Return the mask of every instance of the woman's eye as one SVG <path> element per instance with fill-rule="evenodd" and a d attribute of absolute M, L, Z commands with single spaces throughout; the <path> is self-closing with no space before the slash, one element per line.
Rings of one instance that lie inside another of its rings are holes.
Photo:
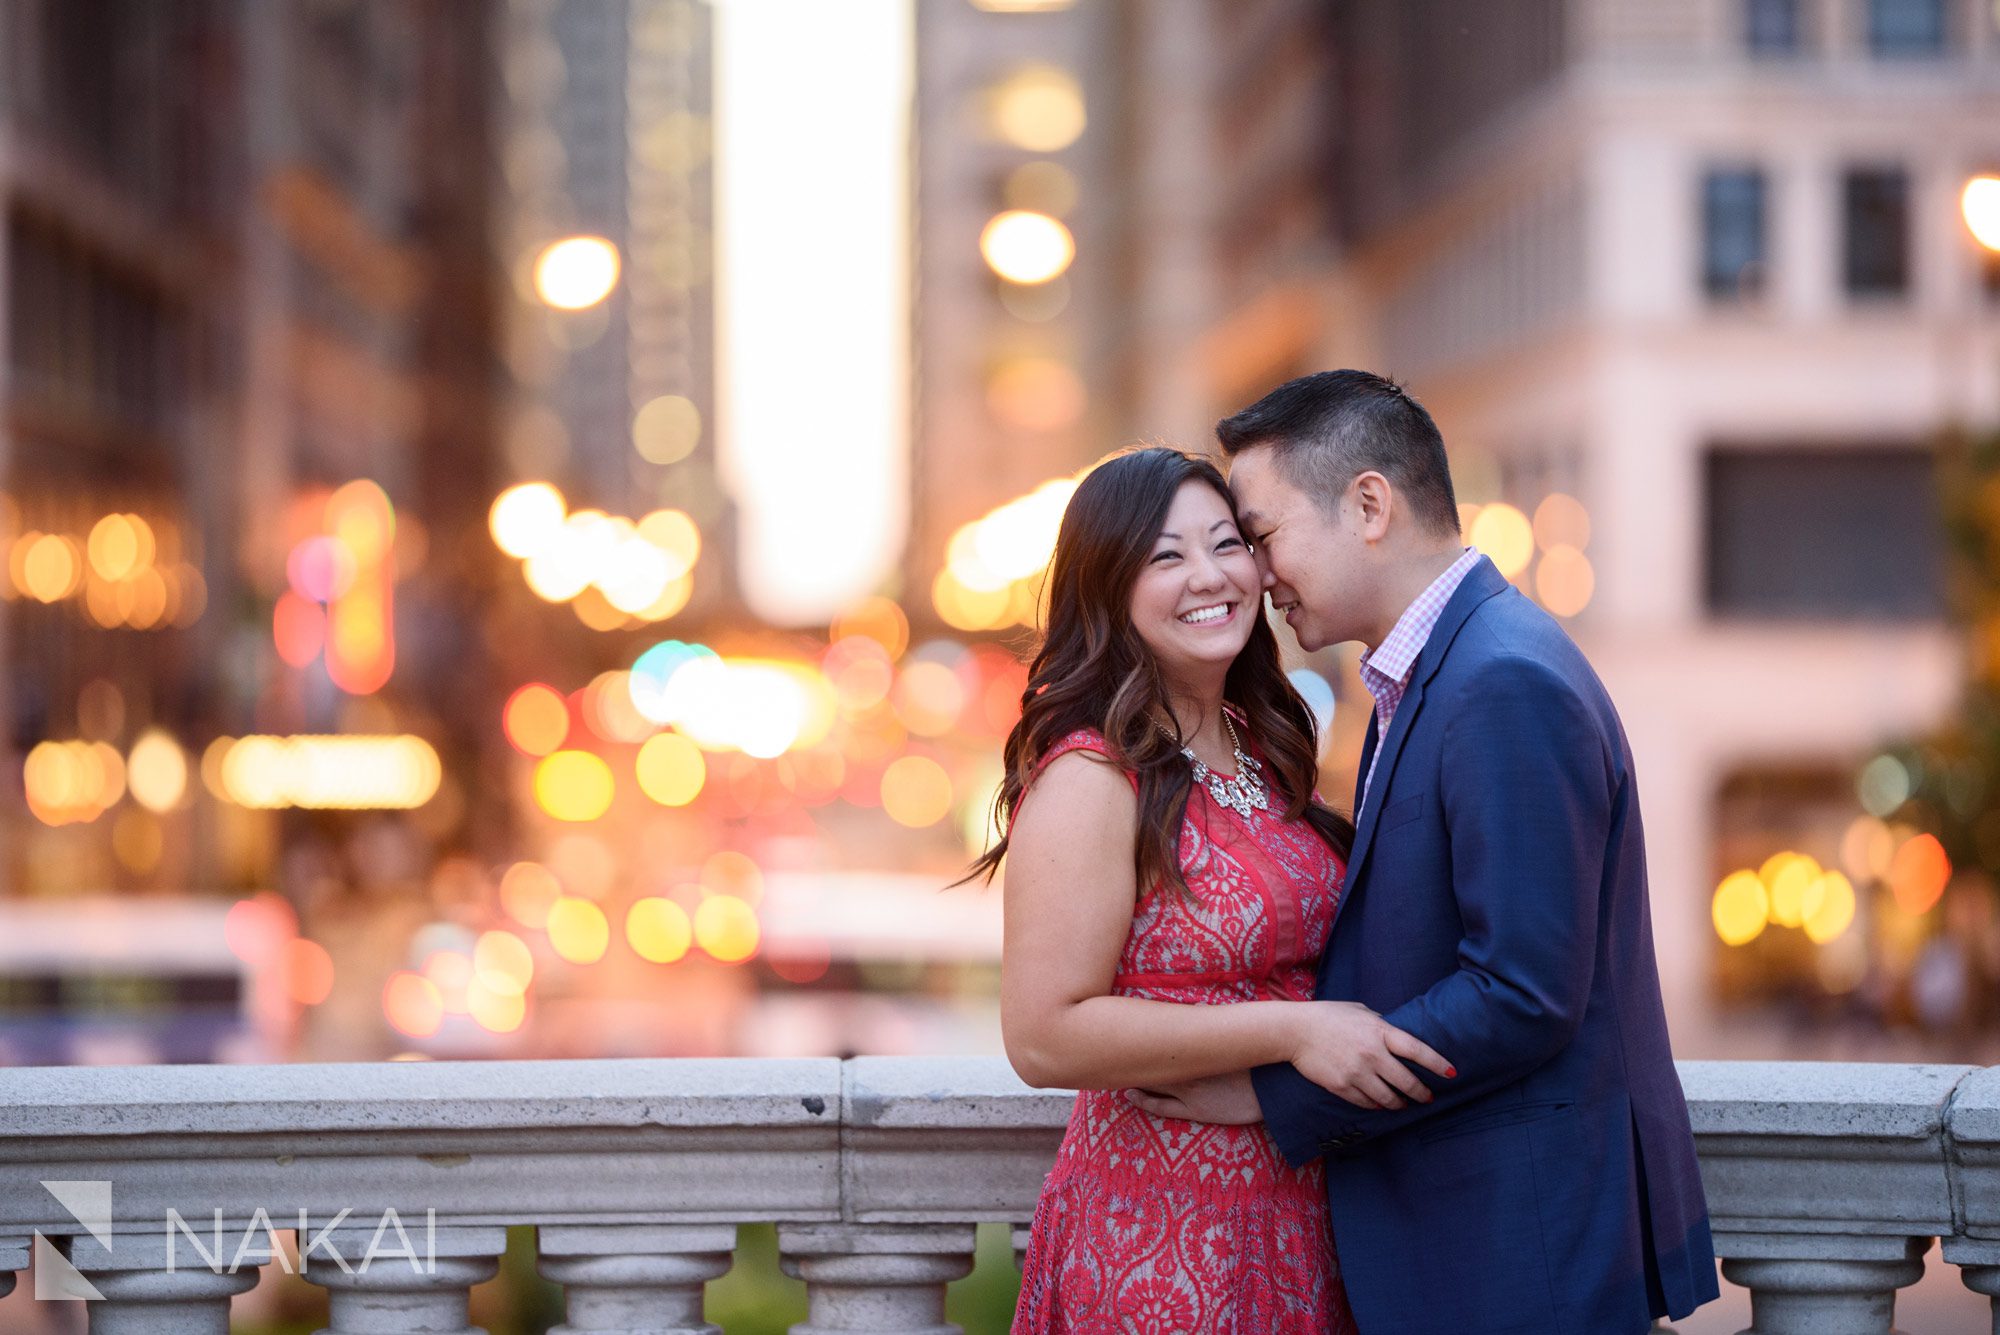
<path fill-rule="evenodd" d="M 1181 554 L 1177 551 L 1170 549 L 1157 553 L 1152 559 L 1153 564 L 1164 560 L 1171 559 L 1178 559 Z"/>
<path fill-rule="evenodd" d="M 1216 550 L 1220 551 L 1233 547 L 1241 546 L 1245 545 L 1241 539 L 1233 537 L 1225 539 L 1218 544 Z"/>

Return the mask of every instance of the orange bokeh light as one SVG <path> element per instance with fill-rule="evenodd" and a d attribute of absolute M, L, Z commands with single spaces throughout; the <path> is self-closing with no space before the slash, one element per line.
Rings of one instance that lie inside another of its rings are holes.
<path fill-rule="evenodd" d="M 331 993 L 335 972 L 330 954 L 318 943 L 306 938 L 293 938 L 284 948 L 285 967 L 288 991 L 293 1001 L 300 1006 L 313 1006 L 324 1002 Z"/>
<path fill-rule="evenodd" d="M 405 970 L 393 974 L 385 985 L 383 997 L 383 1010 L 388 1022 L 396 1029 L 407 1036 L 420 1038 L 434 1035 L 442 1024 L 444 1013 L 443 999 L 437 985 L 422 975 Z"/>
<path fill-rule="evenodd" d="M 1937 903 L 1952 875 L 1952 865 L 1938 840 L 1931 834 L 1919 834 L 1907 841 L 1896 853 L 1891 863 L 1888 878 L 1896 903 L 1905 912 L 1915 916 L 1926 913 Z"/>
<path fill-rule="evenodd" d="M 519 688 L 510 696 L 503 710 L 503 727 L 508 740 L 516 749 L 529 756 L 541 757 L 560 749 L 570 733 L 570 707 L 565 697 L 553 688 L 540 683 L 530 683 Z"/>

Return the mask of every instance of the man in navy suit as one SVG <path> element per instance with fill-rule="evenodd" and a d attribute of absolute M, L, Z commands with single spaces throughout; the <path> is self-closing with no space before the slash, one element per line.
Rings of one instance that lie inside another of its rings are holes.
<path fill-rule="evenodd" d="M 1367 645 L 1361 676 L 1376 701 L 1356 787 L 1357 834 L 1316 996 L 1363 1003 L 1456 1063 L 1455 1079 L 1415 1070 L 1434 1097 L 1413 1103 L 1385 1083 L 1346 1102 L 1283 1065 L 1131 1098 L 1155 1113 L 1224 1123 L 1263 1119 L 1289 1162 L 1323 1159 L 1339 1269 L 1363 1334 L 1618 1335 L 1686 1314 L 1718 1293 L 1708 1219 L 1686 1107 L 1671 1055 L 1650 926 L 1644 846 L 1632 756 L 1613 704 L 1581 653 L 1559 626 L 1462 541 L 1442 440 L 1426 410 L 1388 379 L 1349 369 L 1295 379 L 1217 426 L 1247 535 L 1256 546 L 1270 598 L 1308 651 L 1354 639 Z"/>

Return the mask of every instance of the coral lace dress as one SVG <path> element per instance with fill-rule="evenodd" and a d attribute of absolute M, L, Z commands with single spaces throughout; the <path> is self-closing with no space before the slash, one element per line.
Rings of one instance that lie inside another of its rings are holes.
<path fill-rule="evenodd" d="M 1290 1168 L 1262 1124 L 1218 1126 L 1152 1117 L 1113 1090 L 1080 1092 L 1033 1221 L 1013 1331 L 1081 1335 L 1109 1332 L 1299 1333 L 1353 1335 L 1355 1328 L 1335 1262 L 1321 1167 Z M 1140 895 L 1114 980 L 1113 994 L 1200 1006 L 1275 998 L 1309 1000 L 1345 869 L 1330 848 L 1303 822 L 1285 822 L 1276 807 L 1241 818 L 1196 785 L 1189 799 L 1178 853 L 1191 898 L 1155 885 Z M 1043 762 L 1080 747 L 1109 755 L 1102 736 L 1086 729 L 1064 738 Z"/>

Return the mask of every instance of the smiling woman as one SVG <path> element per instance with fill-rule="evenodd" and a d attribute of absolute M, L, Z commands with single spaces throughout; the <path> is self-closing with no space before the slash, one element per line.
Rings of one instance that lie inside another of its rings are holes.
<path fill-rule="evenodd" d="M 1259 1331 L 1344 1333 L 1353 1329 L 1332 1257 L 1319 1166 L 1286 1167 L 1253 1110 L 1223 1126 L 1161 1121 L 1122 1091 L 1222 1076 L 1261 1061 L 1300 1061 L 1325 1088 L 1372 1108 L 1430 1096 L 1398 1056 L 1449 1074 L 1444 1059 L 1360 1006 L 1310 1000 L 1318 954 L 1330 929 L 1352 827 L 1314 800 L 1314 720 L 1279 666 L 1275 635 L 1258 610 L 1261 571 L 1241 533 L 1230 492 L 1213 464 L 1168 448 L 1116 454 L 1081 480 L 1064 511 L 1050 573 L 1047 636 L 1031 667 L 998 804 L 1006 832 L 974 870 L 1006 869 L 1001 1026 L 1011 1062 L 1028 1083 L 1084 1089 L 1035 1215 L 1014 1330 L 1227 1329 L 1225 1313 L 1253 1313 Z"/>

